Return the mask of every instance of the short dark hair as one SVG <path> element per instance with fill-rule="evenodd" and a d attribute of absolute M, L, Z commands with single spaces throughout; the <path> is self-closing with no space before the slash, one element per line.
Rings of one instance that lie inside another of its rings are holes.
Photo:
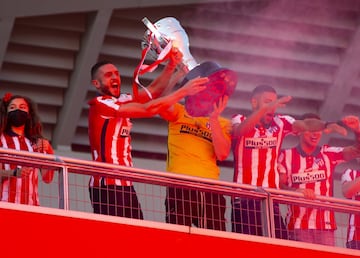
<path fill-rule="evenodd" d="M 271 86 L 270 85 L 262 84 L 254 88 L 251 94 L 251 97 L 253 97 L 258 94 L 260 94 L 266 92 L 271 92 L 277 94 L 276 90 Z"/>
<path fill-rule="evenodd" d="M 301 115 L 300 119 L 302 120 L 306 119 L 310 119 L 311 118 L 321 120 L 320 116 L 314 113 L 303 113 L 305 114 Z"/>
<path fill-rule="evenodd" d="M 107 64 L 113 64 L 113 63 L 107 60 L 104 60 L 100 61 L 94 64 L 91 69 L 91 78 L 94 79 L 95 75 L 100 67 Z"/>

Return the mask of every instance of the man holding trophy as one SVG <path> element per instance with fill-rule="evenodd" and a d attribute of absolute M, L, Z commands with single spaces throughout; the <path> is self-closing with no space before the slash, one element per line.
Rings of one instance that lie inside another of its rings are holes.
<path fill-rule="evenodd" d="M 121 92 L 121 79 L 119 70 L 114 63 L 104 60 L 98 62 L 92 66 L 91 73 L 91 83 L 96 88 L 98 95 L 89 101 L 88 131 L 92 157 L 94 161 L 104 162 L 124 166 L 133 166 L 132 155 L 131 133 L 132 125 L 131 119 L 135 118 L 150 117 L 158 114 L 161 109 L 165 109 L 174 104 L 187 95 L 195 94 L 205 88 L 205 83 L 209 80 L 206 78 L 196 78 L 190 81 L 183 87 L 164 96 L 162 94 L 168 85 L 176 66 L 182 58 L 182 54 L 175 48 L 172 48 L 169 53 L 169 61 L 160 75 L 145 88 L 143 90 L 137 91 L 135 96 L 127 93 Z M 131 181 L 124 179 L 112 177 L 104 177 L 99 175 L 95 175 L 90 178 L 89 185 L 89 190 L 90 198 L 94 213 L 139 219 L 143 219 L 143 215 L 132 180 Z"/>
<path fill-rule="evenodd" d="M 169 131 L 168 142 L 167 171 L 187 175 L 218 180 L 221 172 L 216 162 L 226 159 L 230 153 L 231 141 L 231 124 L 229 120 L 220 116 L 222 112 L 226 107 L 229 96 L 233 93 L 237 83 L 237 76 L 235 72 L 221 67 L 216 62 L 205 62 L 198 65 L 188 50 L 189 45 L 187 36 L 184 30 L 176 19 L 172 17 L 166 17 L 152 24 L 145 17 L 143 21 L 148 28 L 141 46 L 158 60 L 167 55 L 163 53 L 170 44 L 177 47 L 183 54 L 182 62 L 178 67 L 178 73 L 170 87 L 181 87 L 190 80 L 199 77 L 207 77 L 206 89 L 192 96 L 186 96 L 184 105 L 179 103 L 160 113 L 161 117 L 168 121 L 168 127 Z M 193 224 L 198 227 L 225 231 L 225 215 L 226 204 L 224 196 L 219 193 L 200 190 L 195 188 L 187 189 L 168 186 L 165 203 L 166 211 L 166 222 L 170 223 L 190 226 Z"/>

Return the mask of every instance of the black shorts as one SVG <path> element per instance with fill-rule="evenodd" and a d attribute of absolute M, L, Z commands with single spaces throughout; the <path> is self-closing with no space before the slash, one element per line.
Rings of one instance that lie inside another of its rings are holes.
<path fill-rule="evenodd" d="M 143 215 L 140 204 L 137 197 L 136 192 L 133 186 L 124 186 L 108 185 L 110 186 L 92 187 L 89 188 L 90 198 L 94 212 L 98 214 L 110 215 L 130 218 L 143 219 Z"/>
<path fill-rule="evenodd" d="M 249 199 L 243 198 L 241 199 L 232 200 L 232 211 L 231 215 L 232 227 L 232 232 L 247 234 L 262 236 L 264 235 L 263 230 L 263 225 L 262 221 L 264 214 L 261 208 L 261 201 L 259 200 Z M 283 218 L 280 213 L 279 205 L 276 202 L 274 205 L 274 214 L 275 234 L 276 238 L 288 239 L 288 231 Z"/>
<path fill-rule="evenodd" d="M 354 240 L 347 242 L 346 245 L 347 248 L 360 250 L 360 241 Z"/>
<path fill-rule="evenodd" d="M 225 216 L 226 202 L 224 196 L 220 194 L 200 191 L 168 187 L 167 190 L 167 194 L 165 202 L 166 212 L 166 222 L 169 223 L 190 226 L 193 224 L 198 227 L 225 231 Z"/>

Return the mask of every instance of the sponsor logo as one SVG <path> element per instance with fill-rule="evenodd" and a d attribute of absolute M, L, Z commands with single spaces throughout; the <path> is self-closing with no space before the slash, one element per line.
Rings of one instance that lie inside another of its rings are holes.
<path fill-rule="evenodd" d="M 186 125 L 181 125 L 180 132 L 181 133 L 191 134 L 195 136 L 199 137 L 211 142 L 212 140 L 212 135 L 210 131 L 207 131 L 197 127 L 193 127 Z"/>
<path fill-rule="evenodd" d="M 130 134 L 131 127 L 129 126 L 122 126 L 120 130 L 120 133 L 121 137 L 128 137 Z"/>
<path fill-rule="evenodd" d="M 325 170 L 315 170 L 317 171 L 298 173 L 299 174 L 294 174 L 291 176 L 292 180 L 292 183 L 297 184 L 310 183 L 324 180 L 326 179 L 326 175 Z"/>
<path fill-rule="evenodd" d="M 247 148 L 260 149 L 271 148 L 275 148 L 277 145 L 277 138 L 275 137 L 265 137 L 263 138 L 246 138 L 245 141 L 245 147 Z"/>

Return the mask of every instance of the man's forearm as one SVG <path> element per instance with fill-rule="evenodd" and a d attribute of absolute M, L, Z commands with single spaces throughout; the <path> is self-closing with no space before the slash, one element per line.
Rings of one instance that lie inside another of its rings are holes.
<path fill-rule="evenodd" d="M 170 94 L 153 100 L 147 103 L 146 104 L 146 110 L 153 115 L 158 114 L 163 110 L 165 110 L 169 108 L 180 100 L 186 96 L 186 91 L 181 88 L 180 89 Z"/>
<path fill-rule="evenodd" d="M 226 159 L 230 153 L 231 143 L 230 137 L 226 137 L 221 127 L 221 125 L 218 119 L 218 117 L 210 117 L 210 126 L 212 134 L 212 140 L 213 146 L 217 159 L 221 161 Z"/>
<path fill-rule="evenodd" d="M 165 67 L 161 73 L 147 88 L 147 89 L 151 94 L 153 98 L 154 99 L 160 97 L 163 93 L 170 86 L 171 79 L 176 67 L 175 63 L 169 62 Z"/>
<path fill-rule="evenodd" d="M 351 181 L 343 183 L 342 188 L 343 195 L 347 198 L 351 198 L 360 191 L 360 177 L 358 177 L 353 181 Z"/>
<path fill-rule="evenodd" d="M 306 118 L 308 119 L 301 120 L 297 120 L 293 123 L 292 128 L 293 126 L 293 132 L 297 133 L 307 131 L 323 131 L 326 127 L 326 122 L 315 118 Z"/>
<path fill-rule="evenodd" d="M 249 131 L 253 129 L 260 121 L 262 117 L 263 117 L 267 110 L 268 109 L 263 108 L 263 109 L 257 111 L 248 116 L 246 119 L 239 124 L 234 127 L 233 130 L 233 134 L 237 137 L 241 136 L 245 134 Z"/>

